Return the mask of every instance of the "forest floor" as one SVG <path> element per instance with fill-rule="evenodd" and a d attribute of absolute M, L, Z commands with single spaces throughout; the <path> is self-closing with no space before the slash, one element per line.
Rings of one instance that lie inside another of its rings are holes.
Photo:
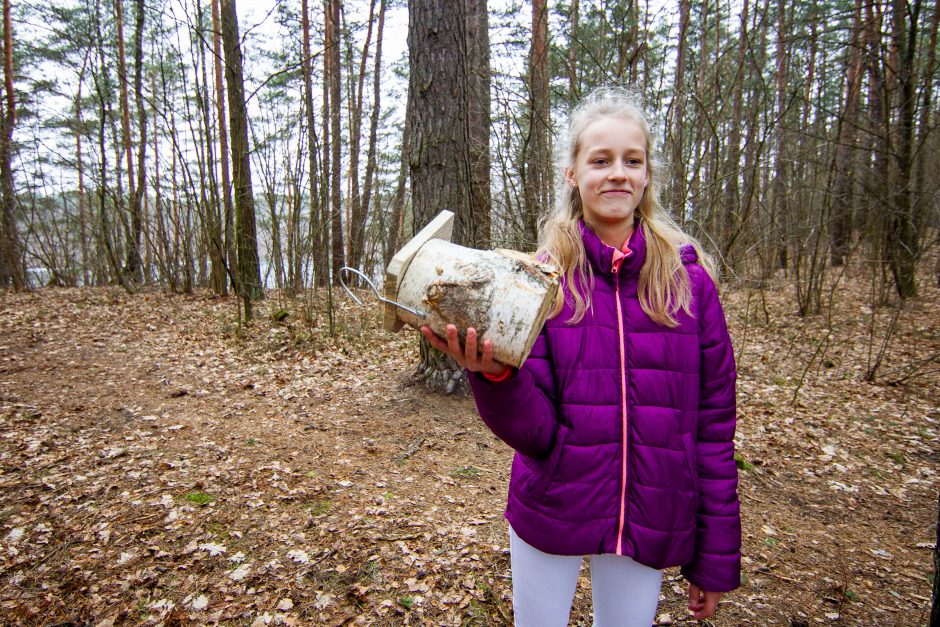
<path fill-rule="evenodd" d="M 326 316 L 309 301 L 286 301 L 271 293 L 251 326 L 239 326 L 234 299 L 122 292 L 101 287 L 0 294 L 0 623 L 34 625 L 222 624 L 227 625 L 500 625 L 512 620 L 507 525 L 502 515 L 512 453 L 478 420 L 472 400 L 437 396 L 415 383 L 416 333 L 385 334 L 376 308 L 339 302 L 335 337 L 328 337 Z M 940 291 L 925 277 L 921 297 L 902 309 L 870 308 L 865 280 L 844 279 L 829 314 L 798 318 L 791 289 L 782 277 L 762 291 L 731 287 L 723 295 L 739 367 L 739 463 L 744 535 L 742 587 L 724 598 L 712 625 L 925 625 L 929 613 L 940 466 Z M 691 624 L 677 570 L 666 571 L 658 623 Z M 582 575 L 571 624 L 590 625 L 590 581 Z M 866 372 L 883 347 L 885 355 L 874 384 L 864 381 Z M 283 307 L 290 315 L 279 323 L 270 315 Z"/>

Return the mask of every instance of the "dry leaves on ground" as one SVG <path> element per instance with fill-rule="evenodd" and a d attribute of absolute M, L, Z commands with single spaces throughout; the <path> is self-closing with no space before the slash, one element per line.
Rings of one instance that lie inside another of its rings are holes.
<path fill-rule="evenodd" d="M 130 296 L 109 288 L 0 295 L 0 616 L 5 623 L 171 624 L 185 622 L 255 625 L 280 624 L 506 624 L 511 616 L 507 527 L 502 516 L 511 452 L 480 423 L 471 400 L 433 396 L 412 383 L 416 351 L 415 334 L 386 335 L 375 312 L 339 303 L 337 336 L 326 334 L 326 316 L 301 300 L 261 303 L 258 311 L 287 309 L 285 321 L 263 319 L 239 328 L 233 300 L 149 293 Z M 937 421 L 940 380 L 930 356 L 940 349 L 940 300 L 935 289 L 901 313 L 883 370 L 883 380 L 907 378 L 897 386 L 863 383 L 870 345 L 876 349 L 891 315 L 867 310 L 851 291 L 835 306 L 832 327 L 823 316 L 801 320 L 790 314 L 786 290 L 737 291 L 724 295 L 740 371 L 738 444 L 745 537 L 743 587 L 725 598 L 714 624 L 919 624 L 927 620 L 938 481 Z M 659 621 L 664 624 L 688 623 L 684 584 L 674 569 L 667 571 Z M 571 621 L 590 625 L 590 583 L 583 577 Z"/>

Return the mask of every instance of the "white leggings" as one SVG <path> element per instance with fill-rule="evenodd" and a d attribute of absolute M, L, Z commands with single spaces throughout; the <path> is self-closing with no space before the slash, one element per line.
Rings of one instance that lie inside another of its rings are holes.
<path fill-rule="evenodd" d="M 526 543 L 510 528 L 510 545 L 513 592 L 513 607 L 516 627 L 563 627 L 567 626 L 582 561 L 582 556 L 562 556 L 544 553 Z M 595 627 L 650 627 L 654 620 L 660 594 L 662 571 L 638 564 L 628 557 L 609 554 L 589 556 L 591 572 L 592 594 Z"/>

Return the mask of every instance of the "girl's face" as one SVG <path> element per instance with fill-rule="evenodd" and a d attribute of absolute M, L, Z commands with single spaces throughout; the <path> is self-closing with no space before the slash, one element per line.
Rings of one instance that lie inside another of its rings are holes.
<path fill-rule="evenodd" d="M 649 175 L 645 135 L 639 123 L 629 118 L 613 117 L 602 117 L 590 123 L 581 134 L 577 156 L 573 165 L 565 170 L 565 180 L 579 191 L 585 220 L 598 230 L 632 228 L 635 210 L 642 198 L 649 181 Z"/>

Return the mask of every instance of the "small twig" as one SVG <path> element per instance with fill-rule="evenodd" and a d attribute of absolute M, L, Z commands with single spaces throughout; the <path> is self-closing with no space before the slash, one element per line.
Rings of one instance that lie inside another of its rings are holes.
<path fill-rule="evenodd" d="M 909 369 L 908 373 L 900 378 L 889 381 L 888 385 L 894 386 L 899 385 L 919 374 L 927 374 L 935 371 L 928 371 L 925 373 L 921 373 L 922 368 L 940 359 L 940 352 L 937 352 L 929 357 L 919 360 L 914 361 L 898 368 L 884 375 L 883 378 L 887 378 L 897 373 L 905 368 Z"/>
<path fill-rule="evenodd" d="M 409 534 L 411 535 L 397 536 L 379 536 L 374 538 L 375 541 L 390 542 L 394 542 L 408 540 L 413 540 L 422 537 L 422 534 Z"/>
<path fill-rule="evenodd" d="M 780 579 L 796 584 L 801 584 L 804 582 L 782 575 L 778 574 L 770 570 L 766 570 L 761 574 L 767 574 Z"/>
<path fill-rule="evenodd" d="M 401 463 L 416 453 L 424 443 L 425 439 L 424 437 L 420 437 L 412 442 L 408 449 L 401 455 L 396 459 L 396 463 Z"/>

